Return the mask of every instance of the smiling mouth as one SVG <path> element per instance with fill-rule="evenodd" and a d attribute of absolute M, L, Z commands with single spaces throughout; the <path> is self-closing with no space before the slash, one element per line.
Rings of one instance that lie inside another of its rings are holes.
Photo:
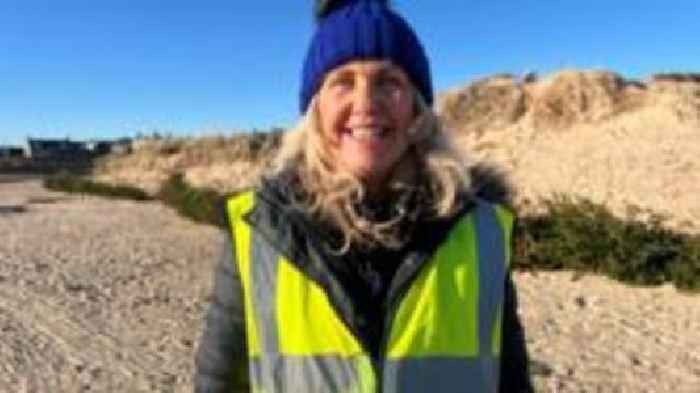
<path fill-rule="evenodd" d="M 386 138 L 388 133 L 388 129 L 384 127 L 355 127 L 345 129 L 345 133 L 350 135 L 354 139 L 362 141 L 366 141 L 379 140 Z"/>

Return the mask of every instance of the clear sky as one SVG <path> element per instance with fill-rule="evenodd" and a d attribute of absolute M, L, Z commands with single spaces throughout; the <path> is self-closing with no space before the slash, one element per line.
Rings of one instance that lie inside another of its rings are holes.
<path fill-rule="evenodd" d="M 297 117 L 297 99 L 302 59 L 314 27 L 311 0 L 136 0 L 0 0 L 0 144 L 21 143 L 27 135 L 38 137 L 109 138 L 159 131 L 176 135 L 210 133 L 291 125 Z M 700 72 L 700 1 L 590 0 L 585 1 L 511 0 L 393 0 L 394 7 L 408 19 L 424 43 L 431 61 L 435 90 L 444 90 L 493 73 L 549 72 L 563 68 L 610 69 L 630 78 L 643 78 L 654 72 Z"/>

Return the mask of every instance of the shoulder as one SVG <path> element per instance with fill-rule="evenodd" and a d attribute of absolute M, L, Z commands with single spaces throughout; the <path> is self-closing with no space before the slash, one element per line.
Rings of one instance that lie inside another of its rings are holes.
<path fill-rule="evenodd" d="M 247 189 L 238 193 L 227 196 L 224 201 L 226 210 L 229 214 L 238 212 L 241 213 L 245 211 L 250 209 L 254 204 L 255 200 L 255 190 L 251 189 Z"/>
<path fill-rule="evenodd" d="M 474 217 L 478 221 L 488 223 L 497 223 L 500 228 L 509 236 L 513 229 L 515 221 L 515 214 L 512 208 L 506 204 L 487 200 L 477 196 L 467 199 L 465 206 L 461 214 L 463 218 Z"/>
<path fill-rule="evenodd" d="M 273 176 L 271 177 L 265 176 L 253 187 L 247 188 L 230 195 L 225 198 L 225 205 L 229 214 L 236 213 L 240 215 L 244 215 L 253 208 L 258 209 L 266 207 L 273 207 L 283 206 L 289 204 L 290 198 L 289 199 L 290 191 L 288 183 L 280 176 Z"/>
<path fill-rule="evenodd" d="M 247 189 L 240 192 L 224 196 L 218 206 L 219 214 L 223 215 L 225 224 L 227 225 L 229 229 L 233 228 L 233 223 L 239 220 L 253 208 L 254 204 L 254 190 L 250 189 Z"/>
<path fill-rule="evenodd" d="M 500 169 L 490 164 L 481 162 L 469 168 L 470 185 L 469 190 L 470 194 L 483 201 L 487 201 L 491 203 L 503 206 L 513 206 L 513 193 L 512 186 L 509 182 L 504 172 Z"/>

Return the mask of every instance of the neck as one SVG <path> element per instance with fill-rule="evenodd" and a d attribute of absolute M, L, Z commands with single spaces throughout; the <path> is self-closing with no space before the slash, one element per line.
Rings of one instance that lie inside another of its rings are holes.
<path fill-rule="evenodd" d="M 365 179 L 363 183 L 366 193 L 366 199 L 371 202 L 379 202 L 390 197 L 391 194 L 416 183 L 417 171 L 415 160 L 411 156 L 407 154 L 384 176 Z"/>

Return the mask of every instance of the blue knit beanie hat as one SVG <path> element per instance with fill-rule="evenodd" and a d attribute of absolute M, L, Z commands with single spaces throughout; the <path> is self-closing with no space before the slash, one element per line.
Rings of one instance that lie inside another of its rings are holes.
<path fill-rule="evenodd" d="M 312 98 L 317 91 L 326 73 L 336 67 L 354 60 L 367 59 L 388 60 L 403 69 L 427 103 L 431 106 L 433 99 L 433 93 L 429 63 L 426 54 L 415 33 L 405 20 L 389 8 L 388 0 L 318 0 L 316 9 L 317 21 L 317 29 L 313 37 L 304 62 L 300 98 L 300 112 L 305 113 Z"/>

